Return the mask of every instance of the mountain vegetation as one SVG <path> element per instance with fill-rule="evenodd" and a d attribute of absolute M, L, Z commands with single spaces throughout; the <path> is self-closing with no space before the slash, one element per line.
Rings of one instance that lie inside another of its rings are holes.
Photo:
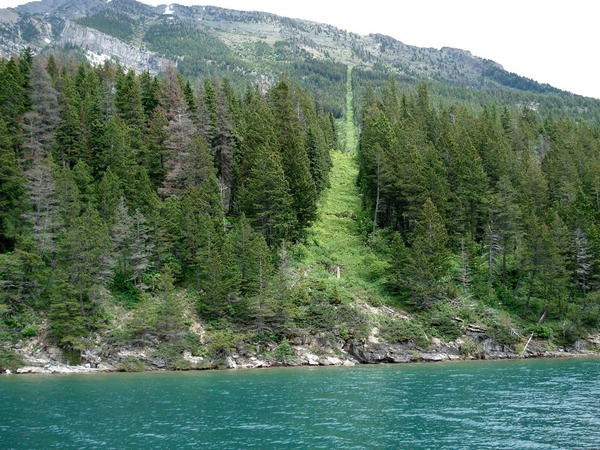
<path fill-rule="evenodd" d="M 18 346 L 30 339 L 56 346 L 72 361 L 92 361 L 89 351 L 117 354 L 122 348 L 150 348 L 163 367 L 177 369 L 215 367 L 234 354 L 291 362 L 314 339 L 324 348 L 365 361 L 416 360 L 412 357 L 358 356 L 370 343 L 409 344 L 412 352 L 451 341 L 463 357 L 483 355 L 483 341 L 515 349 L 536 338 L 551 346 L 570 346 L 600 329 L 600 101 L 576 96 L 505 71 L 497 64 L 456 49 L 418 49 L 381 35 L 358 36 L 326 25 L 260 13 L 175 5 L 154 8 L 131 0 L 46 0 L 0 11 L 0 50 L 6 57 L 0 59 L 0 369 L 19 366 Z M 142 370 L 146 365 L 126 351 L 116 359 L 120 370 Z"/>
<path fill-rule="evenodd" d="M 550 114 L 600 123 L 600 101 L 572 94 L 507 71 L 495 62 L 474 56 L 468 51 L 446 47 L 439 49 L 414 47 L 380 34 L 361 36 L 329 25 L 253 11 L 238 11 L 208 6 L 185 6 L 173 4 L 154 7 L 132 0 L 43 0 L 0 11 L 0 55 L 7 57 L 28 47 L 44 52 L 70 50 L 76 58 L 104 61 L 110 58 L 129 68 L 159 72 L 171 65 L 187 78 L 201 81 L 204 77 L 228 78 L 236 89 L 242 90 L 248 83 L 271 87 L 283 72 L 316 95 L 323 106 L 340 118 L 345 114 L 344 85 L 346 66 L 354 66 L 354 89 L 357 99 L 363 97 L 369 84 L 381 89 L 392 75 L 403 90 L 410 91 L 416 82 L 427 81 L 432 98 L 451 104 L 458 99 L 480 109 L 485 105 L 495 104 L 511 108 L 529 106 L 544 115 Z M 363 103 L 357 102 L 355 108 L 359 109 Z"/>
<path fill-rule="evenodd" d="M 359 167 L 358 181 L 364 205 L 372 220 L 371 239 L 391 257 L 387 274 L 389 288 L 404 302 L 422 310 L 428 310 L 447 303 L 478 308 L 484 305 L 503 309 L 531 324 L 532 331 L 564 338 L 581 328 L 599 326 L 600 305 L 597 287 L 598 271 L 600 207 L 600 135 L 597 127 L 551 116 L 542 118 L 529 108 L 513 111 L 488 107 L 476 112 L 462 106 L 436 107 L 430 102 L 426 85 L 420 84 L 412 95 L 401 95 L 393 81 L 383 89 L 365 98 L 358 155 Z"/>
<path fill-rule="evenodd" d="M 2 163 L 0 201 L 3 205 L 0 226 L 1 316 L 0 329 L 3 341 L 32 334 L 43 317 L 49 320 L 50 336 L 66 349 L 78 351 L 83 337 L 108 325 L 112 307 L 132 309 L 146 315 L 155 312 L 163 333 L 183 318 L 175 315 L 173 289 L 184 288 L 194 312 L 209 320 L 253 321 L 267 313 L 255 303 L 273 289 L 274 275 L 284 247 L 305 237 L 306 228 L 315 220 L 318 196 L 328 185 L 330 150 L 336 147 L 336 128 L 331 113 L 319 108 L 312 97 L 293 83 L 283 78 L 265 95 L 250 87 L 238 97 L 227 80 L 206 79 L 197 91 L 174 70 L 159 79 L 146 73 L 138 75 L 108 63 L 95 69 L 86 64 L 61 66 L 54 58 L 33 57 L 29 53 L 0 62 L 3 108 L 0 119 Z"/>

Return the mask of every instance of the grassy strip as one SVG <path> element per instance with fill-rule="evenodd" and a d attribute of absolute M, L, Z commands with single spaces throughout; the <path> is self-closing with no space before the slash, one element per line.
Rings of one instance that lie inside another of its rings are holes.
<path fill-rule="evenodd" d="M 362 214 L 360 194 L 356 185 L 358 170 L 355 158 L 357 132 L 353 117 L 352 67 L 348 66 L 348 71 L 346 100 L 347 106 L 346 116 L 342 127 L 344 146 L 344 152 L 336 151 L 332 153 L 333 166 L 330 175 L 330 188 L 324 193 L 319 206 L 319 217 L 309 231 L 307 242 L 296 246 L 294 250 L 298 269 L 308 276 L 327 280 L 345 291 L 351 297 L 359 297 L 372 303 L 389 303 L 384 288 L 387 263 L 365 244 L 359 225 Z M 336 276 L 339 267 L 339 278 Z"/>

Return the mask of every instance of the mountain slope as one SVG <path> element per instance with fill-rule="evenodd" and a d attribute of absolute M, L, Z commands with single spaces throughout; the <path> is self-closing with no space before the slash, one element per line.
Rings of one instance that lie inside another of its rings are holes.
<path fill-rule="evenodd" d="M 190 77 L 221 76 L 226 73 L 237 86 L 257 82 L 266 87 L 283 72 L 316 90 L 323 103 L 341 118 L 343 109 L 345 66 L 352 65 L 357 68 L 355 84 L 361 89 L 368 83 L 379 84 L 393 73 L 402 82 L 428 81 L 451 89 L 436 89 L 442 97 L 462 98 L 476 104 L 489 103 L 488 92 L 497 101 L 514 106 L 529 105 L 535 109 L 596 120 L 600 117 L 600 102 L 575 95 L 506 71 L 498 63 L 473 56 L 469 51 L 445 47 L 441 49 L 412 47 L 385 35 L 375 34 L 363 36 L 328 25 L 261 12 L 238 11 L 209 6 L 184 6 L 173 4 L 154 7 L 132 0 L 44 0 L 0 11 L 0 55 L 7 56 L 30 46 L 37 52 L 49 49 L 77 47 L 88 51 L 87 58 L 93 61 L 113 58 L 130 68 L 159 72 L 170 64 L 176 65 L 183 74 Z"/>

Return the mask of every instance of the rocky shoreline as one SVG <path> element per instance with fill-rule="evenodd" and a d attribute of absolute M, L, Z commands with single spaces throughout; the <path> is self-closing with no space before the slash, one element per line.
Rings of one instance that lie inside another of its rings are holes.
<path fill-rule="evenodd" d="M 184 352 L 180 358 L 187 363 L 181 367 L 173 367 L 162 357 L 156 355 L 154 346 L 141 348 L 128 346 L 107 351 L 100 346 L 82 352 L 80 365 L 68 365 L 62 357 L 62 352 L 56 347 L 46 346 L 41 342 L 29 341 L 16 349 L 23 358 L 24 365 L 13 371 L 6 370 L 5 374 L 77 374 L 130 371 L 202 370 L 215 369 L 244 369 L 293 366 L 351 366 L 362 364 L 432 362 L 467 360 L 491 360 L 535 358 L 600 357 L 600 335 L 578 340 L 572 347 L 554 347 L 544 341 L 532 341 L 524 353 L 519 353 L 515 347 L 496 343 L 473 333 L 448 342 L 433 337 L 428 348 L 421 348 L 411 342 L 399 344 L 383 342 L 373 335 L 363 342 L 337 340 L 333 342 L 326 335 L 305 336 L 291 341 L 285 356 L 274 354 L 271 350 L 258 353 L 241 349 L 218 359 L 209 359 Z M 135 367 L 127 366 L 128 361 L 136 361 Z"/>

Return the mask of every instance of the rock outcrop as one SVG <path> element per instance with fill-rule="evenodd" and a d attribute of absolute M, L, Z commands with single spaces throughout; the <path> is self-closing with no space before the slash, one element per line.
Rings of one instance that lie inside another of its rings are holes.
<path fill-rule="evenodd" d="M 434 362 L 477 359 L 501 359 L 547 357 L 598 356 L 597 348 L 600 336 L 592 336 L 577 341 L 571 348 L 553 348 L 543 341 L 531 342 L 525 354 L 521 355 L 512 347 L 494 342 L 490 339 L 472 335 L 466 335 L 448 343 L 434 337 L 425 349 L 410 341 L 402 344 L 370 340 L 346 342 L 340 339 L 332 339 L 323 333 L 296 338 L 287 345 L 284 352 L 274 344 L 261 349 L 251 349 L 241 348 L 220 358 L 213 359 L 193 355 L 188 351 L 183 352 L 180 364 L 174 367 L 151 345 L 141 347 L 133 345 L 111 348 L 99 341 L 81 353 L 81 364 L 73 365 L 66 363 L 59 348 L 44 344 L 42 340 L 35 338 L 14 348 L 23 358 L 24 365 L 16 370 L 16 374 L 75 374 L 130 370 L 168 370 L 173 368 L 191 370 L 214 369 L 241 369 L 286 366 L 352 366 L 356 364 L 405 363 L 414 362 Z M 476 351 L 469 353 L 465 352 L 465 344 L 468 340 Z"/>
<path fill-rule="evenodd" d="M 99 58 L 101 63 L 102 58 L 111 59 L 115 59 L 126 67 L 139 72 L 148 70 L 152 73 L 158 73 L 170 66 L 175 66 L 174 62 L 155 53 L 142 50 L 97 30 L 82 26 L 71 21 L 67 20 L 56 44 L 63 45 L 68 44 L 77 46 L 88 51 L 88 58 Z"/>

